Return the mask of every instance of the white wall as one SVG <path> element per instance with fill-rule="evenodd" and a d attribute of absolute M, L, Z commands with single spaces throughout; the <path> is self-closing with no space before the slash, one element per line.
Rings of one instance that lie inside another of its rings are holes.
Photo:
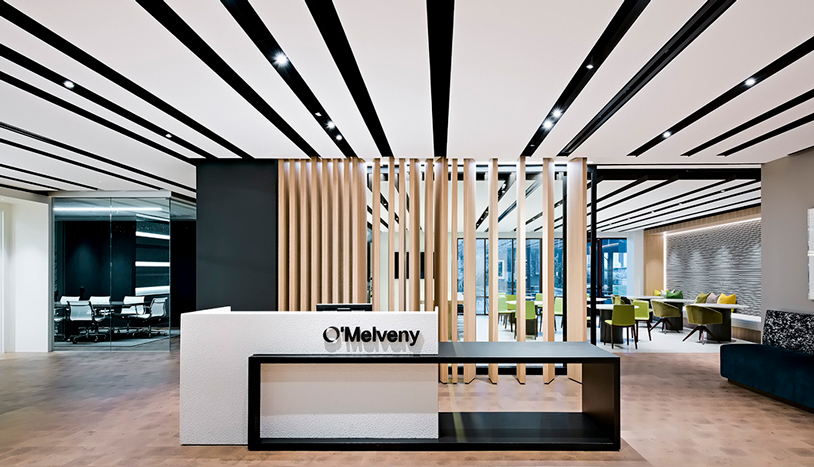
<path fill-rule="evenodd" d="M 3 196 L 0 205 L 3 225 L 2 234 L 2 277 L 0 307 L 0 333 L 3 337 L 0 350 L 4 352 L 44 352 L 51 350 L 52 317 L 50 291 L 50 267 L 51 263 L 50 246 L 50 214 L 48 198 L 35 196 L 36 201 Z"/>

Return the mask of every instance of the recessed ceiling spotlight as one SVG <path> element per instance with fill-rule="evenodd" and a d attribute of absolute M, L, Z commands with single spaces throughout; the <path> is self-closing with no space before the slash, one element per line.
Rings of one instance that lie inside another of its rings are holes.
<path fill-rule="evenodd" d="M 320 117 L 323 115 L 319 112 L 316 112 L 314 115 L 318 117 Z"/>
<path fill-rule="evenodd" d="M 562 113 L 559 109 L 555 109 L 552 113 L 552 115 L 554 118 L 558 118 L 561 117 Z"/>
<path fill-rule="evenodd" d="M 337 135 L 336 138 L 337 141 L 341 141 L 343 139 L 342 135 Z"/>
<path fill-rule="evenodd" d="M 172 134 L 168 133 L 167 132 L 164 136 L 169 139 L 173 138 L 172 137 Z"/>
<path fill-rule="evenodd" d="M 284 66 L 288 64 L 289 60 L 285 54 L 281 52 L 278 52 L 274 57 L 274 61 L 275 65 L 280 66 Z"/>
<path fill-rule="evenodd" d="M 65 80 L 63 83 L 64 87 L 65 87 L 68 89 L 72 89 L 76 86 L 75 85 L 72 81 L 68 80 Z"/>
<path fill-rule="evenodd" d="M 590 63 L 589 62 L 586 66 L 587 69 L 592 70 L 594 67 L 594 65 Z"/>
<path fill-rule="evenodd" d="M 752 77 L 750 77 L 743 83 L 747 86 L 753 86 L 755 83 L 756 85 L 756 79 Z"/>
<path fill-rule="evenodd" d="M 542 127 L 545 129 L 550 129 L 553 125 L 553 123 L 549 120 L 548 119 L 543 122 Z"/>
<path fill-rule="evenodd" d="M 333 129 L 335 128 L 335 124 L 331 121 L 329 120 L 326 125 L 328 129 Z"/>
<path fill-rule="evenodd" d="M 529 145 L 532 147 L 534 147 L 536 145 L 532 143 L 532 144 Z"/>
<path fill-rule="evenodd" d="M 663 138 L 667 138 L 671 136 L 673 134 L 669 131 L 666 131 L 662 134 Z"/>

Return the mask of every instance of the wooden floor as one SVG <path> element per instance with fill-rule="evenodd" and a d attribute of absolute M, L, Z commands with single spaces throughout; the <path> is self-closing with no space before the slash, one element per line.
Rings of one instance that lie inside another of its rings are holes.
<path fill-rule="evenodd" d="M 249 452 L 242 446 L 223 447 L 180 446 L 178 439 L 178 352 L 165 353 L 111 352 L 61 352 L 49 354 L 0 354 L 0 465 L 53 466 L 157 466 L 258 465 L 281 466 L 331 465 L 388 466 L 476 466 L 507 465 L 718 466 L 814 466 L 814 415 L 729 384 L 719 376 L 717 354 L 638 354 L 622 356 L 622 451 L 602 453 L 558 452 L 351 452 Z M 441 410 L 579 410 L 580 387 L 562 376 L 546 387 L 533 375 L 523 387 L 511 377 L 503 376 L 497 387 L 480 378 L 469 385 L 439 385 Z"/>

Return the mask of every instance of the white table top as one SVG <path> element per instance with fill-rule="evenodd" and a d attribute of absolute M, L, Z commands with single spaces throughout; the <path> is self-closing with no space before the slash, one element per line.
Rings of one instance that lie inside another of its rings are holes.
<path fill-rule="evenodd" d="M 544 302 L 535 300 L 534 302 L 535 306 L 540 306 L 540 307 L 544 306 Z M 515 300 L 507 300 L 507 302 L 506 303 L 510 305 L 516 305 L 517 301 Z"/>
<path fill-rule="evenodd" d="M 708 308 L 721 309 L 748 309 L 749 307 L 748 305 L 738 304 L 733 304 L 711 303 L 698 303 L 697 305 Z"/>

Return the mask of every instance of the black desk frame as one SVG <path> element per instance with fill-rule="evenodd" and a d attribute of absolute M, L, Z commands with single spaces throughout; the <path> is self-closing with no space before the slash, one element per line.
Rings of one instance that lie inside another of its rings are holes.
<path fill-rule="evenodd" d="M 620 357 L 586 343 L 536 342 L 441 342 L 438 355 L 378 355 L 362 354 L 322 355 L 252 355 L 248 360 L 248 450 L 410 450 L 414 451 L 457 450 L 620 450 Z M 467 363 L 581 363 L 583 369 L 582 398 L 582 412 L 439 412 L 439 439 L 293 438 L 260 438 L 261 368 L 264 364 L 421 364 Z"/>

